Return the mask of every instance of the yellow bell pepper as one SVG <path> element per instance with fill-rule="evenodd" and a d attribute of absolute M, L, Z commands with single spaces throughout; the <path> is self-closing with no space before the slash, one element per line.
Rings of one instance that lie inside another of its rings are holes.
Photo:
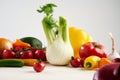
<path fill-rule="evenodd" d="M 99 67 L 99 63 L 101 59 L 100 57 L 96 56 L 90 56 L 86 58 L 84 62 L 84 68 L 87 69 L 91 70 Z"/>
<path fill-rule="evenodd" d="M 83 30 L 79 29 L 75 27 L 69 27 L 69 33 L 70 41 L 74 51 L 74 55 L 75 59 L 76 57 L 80 58 L 79 53 L 80 47 L 87 42 L 92 42 L 93 40 L 92 36 L 87 33 Z"/>

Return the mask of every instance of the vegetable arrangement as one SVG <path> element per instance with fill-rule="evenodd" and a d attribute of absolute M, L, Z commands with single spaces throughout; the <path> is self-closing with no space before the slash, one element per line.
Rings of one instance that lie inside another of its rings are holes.
<path fill-rule="evenodd" d="M 45 64 L 46 60 L 47 62 L 46 57 L 46 51 L 44 47 L 42 47 L 42 44 L 40 40 L 36 38 L 32 37 L 23 37 L 25 38 L 18 39 L 17 38 L 15 42 L 13 42 L 5 38 L 0 38 L 0 45 L 2 48 L 1 47 L 0 59 L 1 57 L 0 62 L 0 67 L 18 67 L 29 66 L 33 66 L 33 69 L 36 71 L 36 68 L 43 68 L 41 67 L 43 66 L 34 68 L 36 65 L 37 64 L 41 65 Z M 41 72 L 43 69 L 45 68 L 41 69 Z M 3 48 L 4 46 L 4 50 Z M 39 72 L 38 70 L 37 72 Z"/>
<path fill-rule="evenodd" d="M 45 15 L 43 19 L 42 18 L 42 23 L 45 34 L 47 41 L 47 47 L 43 47 L 42 42 L 38 39 L 34 37 L 24 37 L 20 39 L 16 39 L 15 43 L 5 38 L 0 38 L 0 67 L 17 67 L 28 66 L 32 66 L 33 68 L 36 72 L 40 72 L 44 70 L 45 66 L 46 61 L 47 62 L 53 65 L 69 65 L 74 68 L 78 68 L 79 67 L 83 68 L 87 70 L 95 70 L 97 69 L 96 73 L 94 75 L 93 80 L 119 80 L 120 78 L 120 55 L 114 51 L 114 39 L 112 35 L 113 34 L 110 34 L 112 41 L 112 52 L 109 56 L 107 53 L 104 46 L 100 43 L 93 41 L 93 40 L 92 36 L 83 30 L 75 27 L 68 27 L 67 24 L 67 20 L 64 18 L 60 16 L 58 21 L 54 20 L 53 15 L 53 8 L 58 6 L 54 5 L 56 4 L 47 4 L 39 8 L 37 11 L 40 13 L 45 13 Z M 103 74 L 105 71 L 105 77 Z M 108 77 L 108 75 L 111 75 L 111 77 Z"/>

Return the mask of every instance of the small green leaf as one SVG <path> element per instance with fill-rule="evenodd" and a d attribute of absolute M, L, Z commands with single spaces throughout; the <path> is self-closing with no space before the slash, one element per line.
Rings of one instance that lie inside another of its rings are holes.
<path fill-rule="evenodd" d="M 36 10 L 40 13 L 43 12 L 48 16 L 53 13 L 53 7 L 58 7 L 54 4 L 52 3 L 48 4 L 47 4 L 42 7 L 40 7 L 40 9 Z"/>

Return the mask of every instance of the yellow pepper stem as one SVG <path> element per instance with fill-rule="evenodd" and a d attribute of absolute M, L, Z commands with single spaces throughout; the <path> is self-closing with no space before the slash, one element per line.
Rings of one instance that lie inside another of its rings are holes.
<path fill-rule="evenodd" d="M 89 62 L 86 63 L 86 68 L 88 68 L 92 67 L 92 64 Z"/>

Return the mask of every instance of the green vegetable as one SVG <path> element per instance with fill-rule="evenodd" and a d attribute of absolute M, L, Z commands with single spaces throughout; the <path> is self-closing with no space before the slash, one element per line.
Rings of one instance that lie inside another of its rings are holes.
<path fill-rule="evenodd" d="M 20 67 L 24 66 L 24 62 L 22 60 L 18 60 L 8 59 L 1 59 L 0 62 L 0 67 Z"/>
<path fill-rule="evenodd" d="M 54 20 L 52 12 L 53 14 L 53 7 L 57 7 L 56 6 L 55 4 L 47 4 L 45 5 L 38 10 L 37 11 L 41 13 L 42 12 L 44 12 L 46 14 L 42 21 L 43 28 L 47 39 L 48 44 L 46 50 L 46 55 L 48 62 L 54 65 L 64 65 L 68 64 L 71 58 L 72 55 L 73 57 L 73 51 L 72 47 L 70 43 L 68 30 L 67 23 L 66 19 L 62 17 L 59 17 L 59 22 L 58 22 L 55 20 Z"/>
<path fill-rule="evenodd" d="M 38 39 L 34 37 L 24 37 L 20 39 L 22 41 L 30 44 L 31 46 L 32 47 L 36 49 L 42 49 L 42 42 Z"/>

